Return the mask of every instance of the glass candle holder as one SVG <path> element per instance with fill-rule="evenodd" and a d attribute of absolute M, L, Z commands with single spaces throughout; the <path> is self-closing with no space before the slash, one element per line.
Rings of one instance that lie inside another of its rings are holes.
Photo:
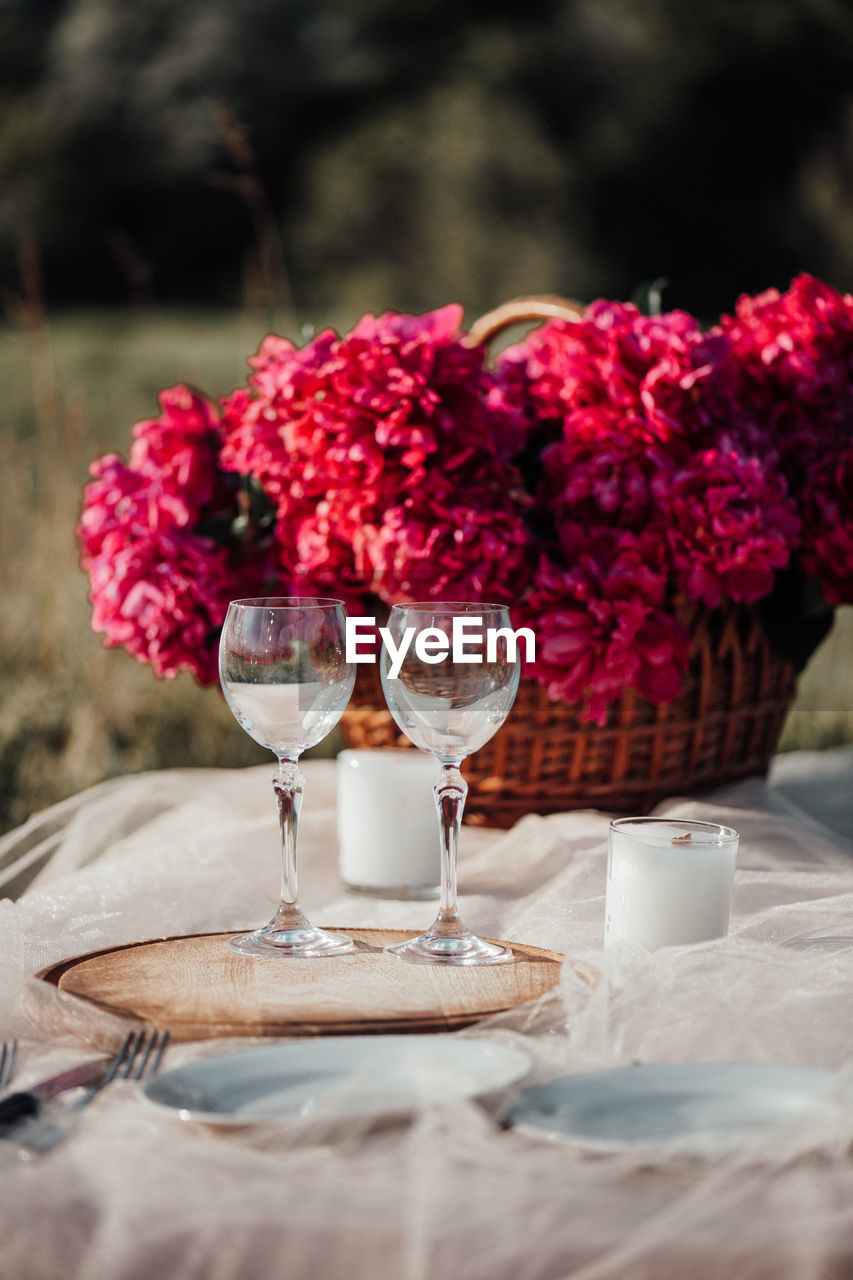
<path fill-rule="evenodd" d="M 411 899 L 437 898 L 441 874 L 439 828 L 431 789 L 440 771 L 435 760 L 410 749 L 346 750 L 337 756 L 338 840 L 340 877 L 346 889 L 380 897 Z"/>
<path fill-rule="evenodd" d="M 739 836 L 734 829 L 703 821 L 648 818 L 619 818 L 610 823 L 605 908 L 605 946 L 618 942 L 634 943 L 652 951 L 662 946 L 692 944 L 727 935 L 732 891 Z"/>

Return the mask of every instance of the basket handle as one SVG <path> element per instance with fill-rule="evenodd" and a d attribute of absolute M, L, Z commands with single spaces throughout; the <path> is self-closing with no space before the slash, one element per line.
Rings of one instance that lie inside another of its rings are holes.
<path fill-rule="evenodd" d="M 467 346 L 483 346 L 500 331 L 514 324 L 529 321 L 552 319 L 564 319 L 573 322 L 584 318 L 584 307 L 580 303 L 552 295 L 533 295 L 510 300 L 489 311 L 472 323 L 468 333 L 462 341 Z"/>

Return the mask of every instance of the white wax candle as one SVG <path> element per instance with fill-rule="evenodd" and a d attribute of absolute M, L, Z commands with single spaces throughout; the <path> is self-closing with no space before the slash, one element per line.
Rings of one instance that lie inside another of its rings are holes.
<path fill-rule="evenodd" d="M 727 934 L 731 897 L 739 835 L 730 828 L 694 821 L 646 819 L 619 819 L 611 823 L 607 873 L 605 946 L 623 940 L 652 950 L 662 946 L 695 943 Z"/>
<path fill-rule="evenodd" d="M 440 770 L 435 758 L 418 750 L 343 750 L 337 758 L 339 862 L 340 876 L 346 887 L 380 896 L 418 898 L 437 896 L 440 879 L 440 853 L 439 830 L 433 788 Z"/>

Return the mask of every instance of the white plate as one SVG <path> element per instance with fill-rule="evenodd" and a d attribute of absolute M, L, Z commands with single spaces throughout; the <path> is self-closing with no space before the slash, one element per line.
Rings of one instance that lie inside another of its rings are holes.
<path fill-rule="evenodd" d="M 178 1112 L 181 1118 L 229 1125 L 406 1113 L 430 1104 L 482 1095 L 507 1087 L 523 1077 L 530 1068 L 531 1058 L 520 1049 L 484 1040 L 437 1035 L 389 1035 L 318 1038 L 274 1045 L 200 1060 L 153 1077 L 145 1084 L 145 1096 L 152 1102 Z"/>
<path fill-rule="evenodd" d="M 831 1119 L 838 1114 L 827 1095 L 833 1073 L 821 1070 L 752 1063 L 692 1063 L 643 1065 L 568 1076 L 524 1091 L 507 1117 L 507 1123 L 535 1135 L 567 1140 L 591 1150 L 608 1151 L 674 1142 L 693 1151 L 711 1151 L 739 1146 L 781 1124 Z"/>

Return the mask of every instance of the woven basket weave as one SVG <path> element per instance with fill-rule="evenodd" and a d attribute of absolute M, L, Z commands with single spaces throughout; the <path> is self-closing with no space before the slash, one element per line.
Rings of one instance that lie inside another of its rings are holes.
<path fill-rule="evenodd" d="M 464 816 L 467 823 L 507 828 L 525 814 L 593 808 L 620 813 L 644 814 L 668 796 L 697 792 L 746 776 L 766 773 L 796 689 L 794 668 L 771 651 L 756 609 L 733 605 L 713 611 L 685 601 L 678 613 L 692 635 L 690 663 L 679 698 L 667 704 L 654 704 L 631 691 L 610 705 L 603 727 L 583 720 L 577 707 L 551 701 L 542 686 L 525 676 L 510 715 L 495 737 L 462 765 L 469 790 Z M 341 723 L 344 740 L 349 747 L 410 747 L 385 708 L 376 663 L 360 666 L 355 693 Z"/>
<path fill-rule="evenodd" d="M 675 611 L 691 637 L 690 664 L 677 700 L 655 705 L 631 690 L 610 705 L 603 727 L 585 720 L 580 708 L 551 701 L 540 684 L 524 676 L 510 716 L 492 740 L 462 764 L 469 789 L 464 821 L 494 827 L 509 827 L 523 815 L 592 808 L 619 813 L 644 814 L 668 796 L 696 792 L 747 776 L 764 774 L 775 750 L 796 689 L 795 668 L 772 651 L 755 606 L 729 604 L 713 611 L 694 601 L 679 601 Z M 340 723 L 346 746 L 374 748 L 408 746 L 385 706 L 376 663 L 360 666 L 354 695 Z M 582 314 L 576 305 L 550 297 L 507 303 L 471 326 L 471 342 L 485 342 L 513 322 L 557 316 L 573 319 Z"/>

